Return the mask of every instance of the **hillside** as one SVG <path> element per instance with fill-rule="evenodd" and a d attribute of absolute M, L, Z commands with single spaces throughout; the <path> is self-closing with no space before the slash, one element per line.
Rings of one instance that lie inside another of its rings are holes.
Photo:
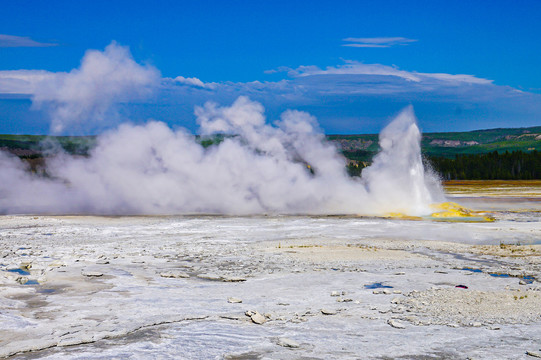
<path fill-rule="evenodd" d="M 446 179 L 489 179 L 504 178 L 508 179 L 541 178 L 541 172 L 537 170 L 541 155 L 541 126 L 536 127 L 480 130 L 466 132 L 424 133 L 421 142 L 423 155 Z M 85 156 L 96 143 L 96 136 L 78 137 L 51 137 L 39 135 L 0 135 L 0 148 L 28 161 L 34 167 L 42 163 L 42 158 L 49 156 L 62 149 L 73 155 Z M 369 164 L 379 148 L 377 134 L 360 134 L 358 135 L 330 135 L 326 138 L 334 142 L 348 160 L 348 172 L 355 177 Z M 196 138 L 205 147 L 223 141 L 223 135 L 212 138 Z M 491 169 L 483 172 L 472 172 L 471 167 Z M 516 153 L 512 157 L 506 153 Z"/>
<path fill-rule="evenodd" d="M 422 140 L 422 150 L 425 155 L 431 157 L 455 157 L 455 155 L 482 154 L 496 151 L 500 153 L 516 151 L 530 152 L 534 150 L 541 151 L 541 126 L 537 127 L 479 130 L 467 132 L 424 133 Z M 369 134 L 367 135 L 329 135 L 329 139 L 339 144 L 346 157 L 357 160 L 369 161 L 378 150 L 377 135 Z"/>
<path fill-rule="evenodd" d="M 91 148 L 96 144 L 96 136 L 56 136 L 56 137 L 41 135 L 16 135 L 0 134 L 0 150 L 7 151 L 22 158 L 33 158 L 42 157 L 49 153 L 58 152 L 58 145 L 65 151 L 71 154 L 78 155 L 86 155 Z"/>
<path fill-rule="evenodd" d="M 422 138 L 422 151 L 425 158 L 442 177 L 447 180 L 488 179 L 524 180 L 541 179 L 541 126 L 537 127 L 480 130 L 467 132 L 425 133 Z M 359 176 L 363 168 L 367 166 L 378 150 L 377 135 L 333 135 L 328 138 L 338 144 L 344 155 L 348 160 L 348 172 L 353 176 Z"/>

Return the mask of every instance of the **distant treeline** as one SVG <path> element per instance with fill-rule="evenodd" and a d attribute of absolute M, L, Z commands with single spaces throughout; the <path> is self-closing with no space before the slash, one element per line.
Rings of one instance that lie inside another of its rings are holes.
<path fill-rule="evenodd" d="M 516 151 L 499 153 L 495 151 L 489 153 L 457 155 L 453 158 L 428 156 L 427 161 L 434 170 L 439 173 L 444 180 L 528 180 L 541 179 L 541 152 L 535 150 L 530 152 Z M 363 169 L 371 163 L 357 160 L 367 159 L 367 154 L 363 153 L 356 153 L 354 157 L 350 152 L 343 152 L 348 159 L 357 161 L 351 162 L 347 165 L 347 170 L 350 176 L 361 176 Z"/>
<path fill-rule="evenodd" d="M 538 148 L 541 141 L 536 138 L 541 131 L 541 127 L 528 130 L 520 129 L 499 129 L 466 133 L 435 134 L 436 138 L 469 140 L 478 133 L 484 136 L 496 133 L 498 140 L 503 136 L 519 136 L 527 140 L 507 140 L 507 146 L 523 146 L 522 150 L 504 151 L 500 147 L 499 151 L 486 152 L 480 146 L 436 147 L 430 145 L 431 138 L 424 139 L 425 143 L 423 150 L 428 163 L 446 180 L 522 180 L 541 179 L 541 152 Z M 45 165 L 46 158 L 55 154 L 61 149 L 72 155 L 87 156 L 92 148 L 96 145 L 97 140 L 95 136 L 81 137 L 53 137 L 30 135 L 0 135 L 0 151 L 8 151 L 29 163 L 33 172 Z M 342 153 L 347 159 L 347 170 L 350 176 L 361 176 L 362 171 L 365 167 L 369 166 L 378 150 L 376 135 L 367 135 L 345 136 L 333 135 L 328 138 L 333 141 L 341 141 Z M 219 143 L 224 140 L 224 136 L 219 135 L 211 138 L 196 138 L 205 148 Z M 450 151 L 469 151 L 471 153 L 451 155 Z M 519 135 L 508 135 L 514 132 L 518 131 Z M 481 137 L 475 136 L 477 140 L 482 141 Z M 496 144 L 492 142 L 486 146 Z"/>
<path fill-rule="evenodd" d="M 435 170 L 440 173 L 444 180 L 524 180 L 541 179 L 541 152 L 535 150 L 530 152 L 517 151 L 500 153 L 496 151 L 483 154 L 456 155 L 455 158 L 431 157 L 428 160 Z"/>

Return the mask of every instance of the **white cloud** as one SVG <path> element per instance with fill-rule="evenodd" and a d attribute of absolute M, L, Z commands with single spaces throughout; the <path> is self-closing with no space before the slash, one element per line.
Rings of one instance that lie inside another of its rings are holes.
<path fill-rule="evenodd" d="M 195 77 L 188 77 L 178 76 L 172 80 L 175 82 L 186 85 L 203 88 L 210 89 L 211 89 L 215 88 L 217 84 L 215 83 L 205 83 L 199 79 Z"/>
<path fill-rule="evenodd" d="M 0 34 L 0 47 L 47 47 L 56 46 L 59 44 L 51 43 L 42 43 L 34 40 L 28 37 L 14 36 L 12 35 Z"/>
<path fill-rule="evenodd" d="M 51 124 L 53 132 L 58 133 L 73 125 L 87 127 L 99 126 L 105 119 L 109 122 L 115 120 L 113 104 L 141 99 L 151 94 L 160 83 L 160 72 L 152 66 L 145 66 L 137 64 L 133 59 L 127 47 L 122 47 L 113 42 L 102 51 L 88 50 L 82 60 L 80 68 L 75 69 L 68 73 L 57 73 L 54 77 L 38 82 L 33 94 L 33 103 L 36 108 L 44 108 L 51 114 Z"/>
<path fill-rule="evenodd" d="M 293 76 L 297 76 L 301 77 L 305 76 L 322 75 L 373 75 L 398 77 L 409 81 L 418 82 L 429 80 L 438 80 L 443 82 L 454 83 L 489 84 L 493 81 L 476 77 L 472 75 L 460 74 L 430 73 L 421 73 L 413 71 L 407 71 L 401 70 L 396 67 L 378 64 L 366 64 L 354 61 L 346 61 L 345 65 L 331 66 L 323 70 L 315 66 L 302 66 L 296 69 L 290 69 L 289 74 Z"/>
<path fill-rule="evenodd" d="M 457 74 L 435 73 L 415 73 L 420 76 L 439 80 L 447 82 L 461 83 L 480 84 L 489 84 L 493 83 L 493 80 L 485 79 L 476 77 L 472 75 L 462 74 Z"/>
<path fill-rule="evenodd" d="M 346 64 L 334 67 L 332 66 L 328 67 L 324 70 L 314 66 L 302 66 L 289 73 L 298 76 L 329 75 L 370 75 L 393 76 L 399 77 L 410 81 L 419 82 L 421 79 L 414 73 L 400 70 L 394 67 L 378 64 L 367 64 L 351 61 L 347 61 Z"/>
<path fill-rule="evenodd" d="M 54 73 L 43 70 L 10 70 L 8 71 L 0 71 L 0 94 L 20 94 L 29 95 L 34 94 L 39 83 L 43 81 L 49 81 L 55 78 L 59 73 Z"/>
<path fill-rule="evenodd" d="M 345 64 L 320 68 L 316 66 L 302 66 L 295 69 L 281 67 L 269 73 L 286 72 L 290 76 L 277 82 L 220 83 L 211 91 L 199 88 L 177 86 L 169 95 L 173 104 L 175 99 L 185 104 L 183 110 L 210 100 L 221 103 L 233 101 L 237 96 L 244 95 L 265 104 L 271 118 L 281 111 L 289 108 L 305 110 L 316 116 L 327 131 L 338 133 L 377 131 L 386 120 L 389 113 L 409 104 L 413 104 L 421 115 L 426 126 L 432 131 L 440 129 L 457 130 L 503 126 L 505 121 L 516 120 L 516 126 L 533 126 L 541 114 L 540 95 L 525 92 L 521 94 L 511 87 L 496 85 L 490 80 L 464 74 L 430 73 L 403 70 L 397 67 L 378 64 L 366 64 L 347 60 Z M 185 111 L 189 118 L 191 112 Z"/>
<path fill-rule="evenodd" d="M 361 44 L 352 43 L 348 44 L 344 44 L 341 46 L 348 47 L 367 48 L 387 48 L 391 46 L 387 45 L 371 44 Z"/>
<path fill-rule="evenodd" d="M 341 46 L 352 47 L 377 48 L 387 48 L 392 46 L 401 45 L 407 45 L 413 42 L 417 42 L 419 40 L 402 37 L 384 37 L 362 38 L 356 38 L 350 37 L 342 40 L 347 43 Z"/>

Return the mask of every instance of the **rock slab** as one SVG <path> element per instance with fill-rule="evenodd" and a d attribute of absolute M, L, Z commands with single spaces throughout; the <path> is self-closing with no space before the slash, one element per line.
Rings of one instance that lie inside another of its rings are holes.
<path fill-rule="evenodd" d="M 262 324 L 266 322 L 266 318 L 263 315 L 256 311 L 256 312 L 251 315 L 251 317 L 250 317 L 253 323 L 261 325 Z"/>
<path fill-rule="evenodd" d="M 407 327 L 397 320 L 391 319 L 387 321 L 389 322 L 388 323 L 391 327 L 399 329 L 404 329 Z"/>
<path fill-rule="evenodd" d="M 283 337 L 278 339 L 277 345 L 284 347 L 293 348 L 299 348 L 300 346 L 300 344 L 293 340 L 286 338 Z"/>

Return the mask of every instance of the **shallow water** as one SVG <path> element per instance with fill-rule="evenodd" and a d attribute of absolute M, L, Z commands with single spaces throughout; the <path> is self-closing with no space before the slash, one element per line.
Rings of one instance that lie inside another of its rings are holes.
<path fill-rule="evenodd" d="M 477 210 L 500 211 L 507 211 L 537 214 L 537 217 L 541 216 L 538 212 L 541 212 L 541 180 L 521 181 L 501 181 L 451 181 L 445 183 L 445 189 L 447 196 L 467 207 Z"/>

